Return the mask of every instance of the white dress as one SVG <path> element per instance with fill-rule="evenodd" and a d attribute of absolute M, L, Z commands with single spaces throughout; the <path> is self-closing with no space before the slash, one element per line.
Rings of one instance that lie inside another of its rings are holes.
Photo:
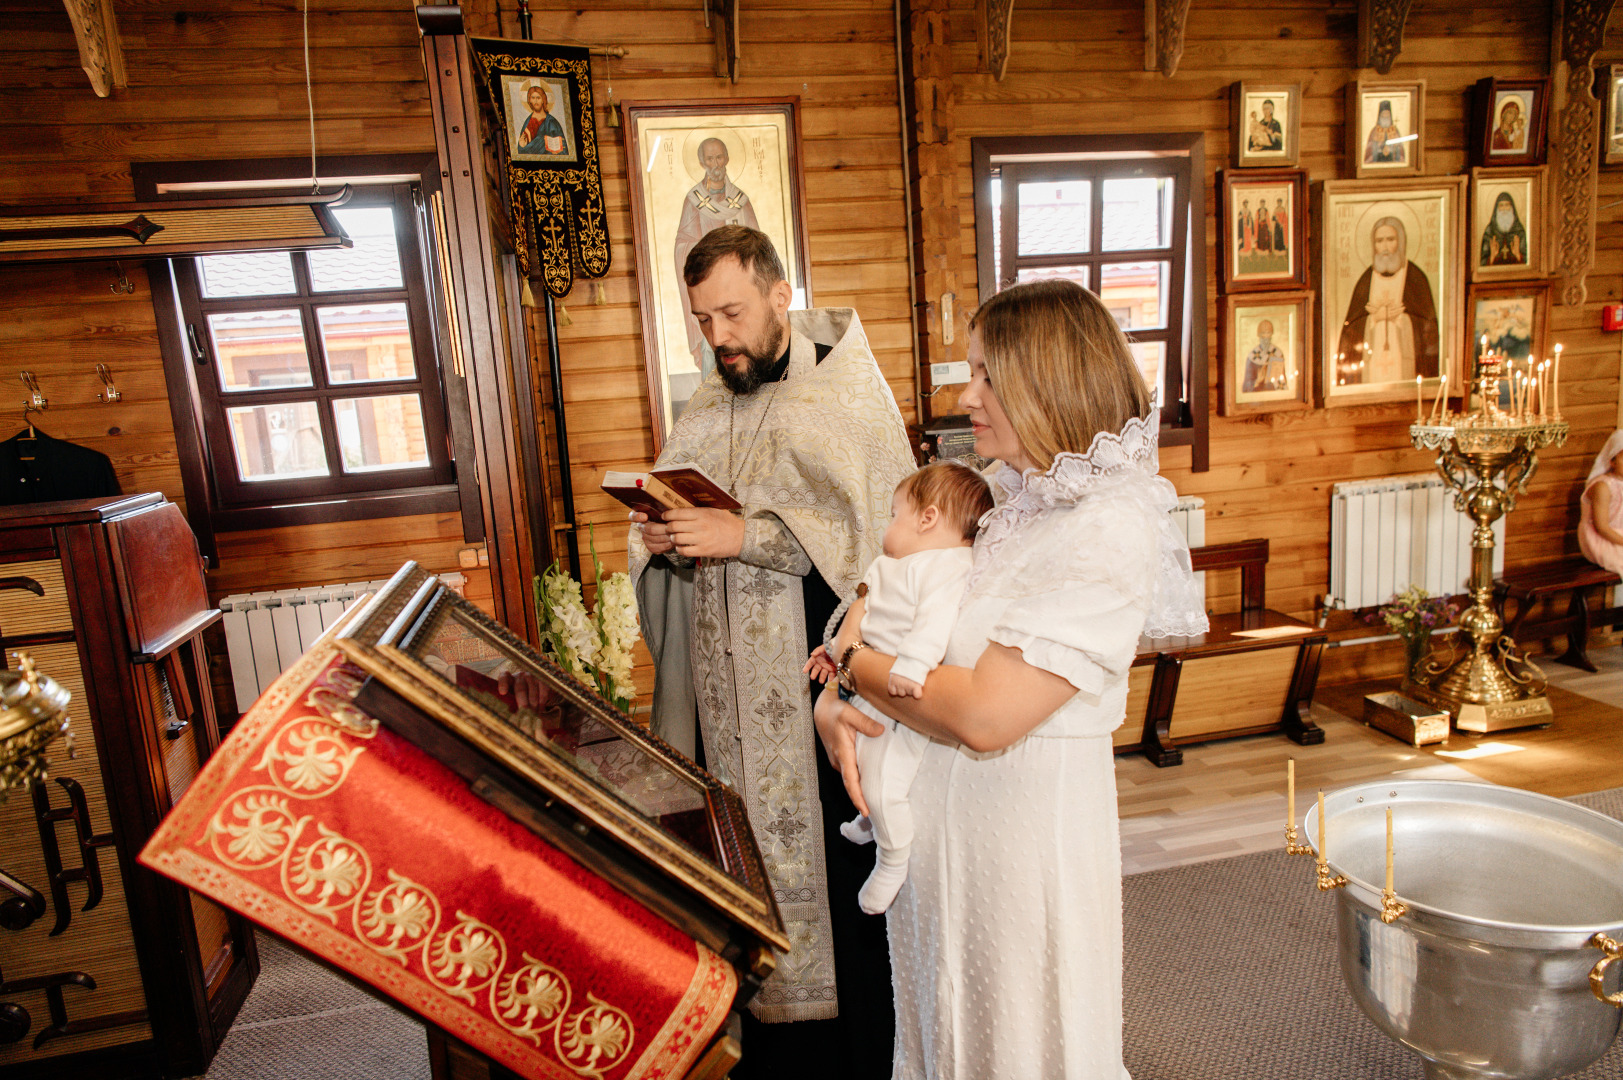
<path fill-rule="evenodd" d="M 1101 436 L 1087 455 L 1062 454 L 1045 474 L 1003 472 L 997 477 L 1007 496 L 977 538 L 975 566 L 944 662 L 972 668 L 989 640 L 1021 649 L 1027 663 L 1062 675 L 1078 693 L 1028 735 L 1004 751 L 980 754 L 940 741 L 930 743 L 911 790 L 916 830 L 908 879 L 888 914 L 897 1014 L 895 1080 L 1119 1080 L 1128 1076 L 1122 1064 L 1122 950 L 1119 834 L 1110 735 L 1124 718 L 1128 671 L 1142 630 L 1203 632 L 1205 619 L 1184 546 L 1167 513 L 1177 496 L 1155 472 L 1156 413 L 1146 421 L 1131 421 L 1121 435 Z"/>

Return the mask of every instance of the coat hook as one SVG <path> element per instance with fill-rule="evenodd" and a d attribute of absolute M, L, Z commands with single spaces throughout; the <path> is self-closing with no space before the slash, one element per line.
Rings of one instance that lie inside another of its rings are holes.
<path fill-rule="evenodd" d="M 97 395 L 98 399 L 106 403 L 112 403 L 121 400 L 122 394 L 114 385 L 110 371 L 106 364 L 98 363 L 96 367 L 97 374 L 104 385 L 105 390 Z"/>
<path fill-rule="evenodd" d="M 121 293 L 128 294 L 133 294 L 135 287 L 134 283 L 128 279 L 124 273 L 120 262 L 115 262 L 115 268 L 119 279 L 109 287 L 111 292 L 115 294 Z"/>
<path fill-rule="evenodd" d="M 41 411 L 48 407 L 48 400 L 41 391 L 34 373 L 27 371 L 20 371 L 20 378 L 30 394 L 24 405 Z"/>

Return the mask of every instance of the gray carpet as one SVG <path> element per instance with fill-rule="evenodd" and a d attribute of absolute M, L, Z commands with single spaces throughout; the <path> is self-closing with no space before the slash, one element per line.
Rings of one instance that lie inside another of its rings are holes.
<path fill-rule="evenodd" d="M 1420 1059 L 1385 1036 L 1360 1011 L 1342 982 L 1337 958 L 1332 897 L 1314 889 L 1310 861 L 1278 852 L 1242 856 L 1132 876 L 1125 880 L 1125 1060 L 1134 1080 L 1421 1080 Z M 1576 1076 L 1584 1080 L 1623 1080 L 1623 1045 L 1616 1044 L 1599 1062 Z M 1574 801 L 1623 820 L 1623 788 L 1576 797 Z"/>
<path fill-rule="evenodd" d="M 1125 1057 L 1134 1080 L 1421 1080 L 1420 1060 L 1381 1034 L 1353 1003 L 1337 968 L 1332 898 L 1312 888 L 1309 861 L 1272 851 L 1136 875 L 1125 879 Z M 205 1080 L 422 1080 L 430 1075 L 423 1028 L 404 1014 L 272 939 L 260 936 L 261 974 Z M 1577 1080 L 1623 1080 L 1623 1045 L 1617 1045 Z M 1623 788 L 1577 797 L 1572 800 L 1623 820 Z"/>
<path fill-rule="evenodd" d="M 415 1020 L 265 934 L 257 936 L 262 971 L 206 1075 L 206 1080 L 428 1080 L 430 1070 L 424 1028 Z"/>

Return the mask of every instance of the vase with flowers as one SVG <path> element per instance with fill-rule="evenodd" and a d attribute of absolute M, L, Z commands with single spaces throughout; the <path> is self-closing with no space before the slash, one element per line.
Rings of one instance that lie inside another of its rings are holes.
<path fill-rule="evenodd" d="M 1406 655 L 1405 682 L 1413 682 L 1428 651 L 1431 633 L 1450 625 L 1459 612 L 1458 606 L 1441 597 L 1433 597 L 1421 586 L 1411 585 L 1394 595 L 1389 603 L 1382 606 L 1369 618 L 1370 622 L 1383 621 L 1389 629 L 1404 641 Z"/>
<path fill-rule="evenodd" d="M 533 580 L 542 651 L 574 679 L 591 688 L 622 713 L 629 714 L 637 692 L 633 676 L 633 648 L 640 635 L 636 599 L 628 575 L 623 571 L 604 576 L 593 535 L 588 542 L 598 588 L 592 612 L 585 608 L 581 584 L 555 563 Z"/>

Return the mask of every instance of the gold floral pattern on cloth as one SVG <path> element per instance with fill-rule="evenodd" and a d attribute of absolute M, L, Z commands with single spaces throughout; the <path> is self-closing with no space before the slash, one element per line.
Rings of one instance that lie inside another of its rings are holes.
<path fill-rule="evenodd" d="M 561 111 L 568 119 L 565 147 L 573 148 L 552 161 L 507 154 L 506 171 L 516 253 L 526 275 L 540 275 L 548 291 L 559 298 L 569 293 L 575 277 L 602 278 L 610 268 L 611 254 L 596 140 L 589 53 L 587 48 L 525 41 L 470 38 L 476 68 L 505 133 L 515 128 L 514 103 L 504 91 L 513 80 L 529 77 L 569 89 Z"/>
<path fill-rule="evenodd" d="M 639 1040 L 631 1012 L 589 987 L 578 987 L 561 965 L 544 957 L 550 939 L 533 934 L 519 941 L 462 903 L 448 910 L 435 888 L 380 862 L 364 845 L 334 826 L 323 801 L 344 791 L 358 764 L 376 748 L 377 724 L 349 702 L 365 676 L 326 649 L 291 668 L 243 718 L 142 854 L 142 861 L 251 917 L 398 998 L 429 1021 L 527 1075 L 568 1080 L 674 1080 L 685 1073 L 725 1014 L 737 987 L 733 968 L 705 946 L 693 944 L 697 961 L 690 980 L 652 1039 Z M 216 799 L 187 826 L 189 800 L 211 795 Z M 531 1048 L 526 1055 L 494 1040 L 489 1033 L 497 1030 Z"/>

